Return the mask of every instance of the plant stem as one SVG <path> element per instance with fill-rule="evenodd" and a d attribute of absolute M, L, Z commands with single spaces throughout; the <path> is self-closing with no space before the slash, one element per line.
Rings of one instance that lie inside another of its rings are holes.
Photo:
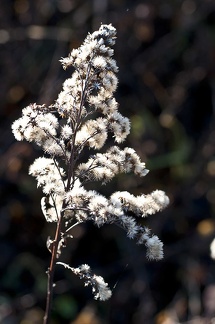
<path fill-rule="evenodd" d="M 61 232 L 63 217 L 62 212 L 61 215 L 58 221 L 55 236 L 55 238 L 53 242 L 52 249 L 52 253 L 51 257 L 50 266 L 48 269 L 47 273 L 48 275 L 47 292 L 46 307 L 45 314 L 43 322 L 43 324 L 47 324 L 50 322 L 50 318 L 52 303 L 53 296 L 54 280 L 54 276 L 57 258 L 58 247 L 61 237 Z"/>
<path fill-rule="evenodd" d="M 54 280 L 54 276 L 57 258 L 58 258 L 58 248 L 61 237 L 63 221 L 63 215 L 64 213 L 65 201 L 62 206 L 61 214 L 58 221 L 55 236 L 51 250 L 52 255 L 51 257 L 50 266 L 47 272 L 48 276 L 47 291 L 46 308 L 45 313 L 43 324 L 48 324 L 50 321 L 51 309 L 53 297 Z M 73 181 L 74 177 L 75 152 L 75 140 L 77 131 L 79 126 L 81 122 L 81 114 L 85 99 L 87 88 L 87 81 L 82 90 L 82 93 L 78 117 L 76 123 L 74 127 L 74 132 L 73 137 L 71 143 L 71 151 L 68 170 L 68 179 L 66 189 L 68 192 L 71 188 L 71 181 Z M 89 74 L 91 67 L 89 64 L 86 80 L 88 81 Z"/>

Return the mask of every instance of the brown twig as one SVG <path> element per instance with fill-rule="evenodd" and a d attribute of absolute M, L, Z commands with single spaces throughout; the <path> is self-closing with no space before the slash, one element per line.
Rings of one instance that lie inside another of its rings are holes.
<path fill-rule="evenodd" d="M 56 230 L 55 237 L 52 247 L 52 254 L 50 264 L 50 266 L 47 272 L 48 276 L 47 291 L 46 307 L 45 314 L 43 324 L 47 324 L 49 323 L 51 310 L 53 296 L 54 280 L 54 276 L 57 258 L 58 247 L 61 237 L 61 231 L 63 219 L 63 214 L 62 212 L 58 221 Z"/>

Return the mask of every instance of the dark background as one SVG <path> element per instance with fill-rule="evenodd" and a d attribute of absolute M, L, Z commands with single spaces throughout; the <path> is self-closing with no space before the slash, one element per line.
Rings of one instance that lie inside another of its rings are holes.
<path fill-rule="evenodd" d="M 130 176 L 120 176 L 101 190 L 108 195 L 114 190 L 127 190 L 135 194 L 148 193 L 156 189 L 165 190 L 171 201 L 170 206 L 164 211 L 143 221 L 164 243 L 164 260 L 150 263 L 145 256 L 145 248 L 128 239 L 123 231 L 113 226 L 108 226 L 98 229 L 89 224 L 77 227 L 71 242 L 63 257 L 72 266 L 88 262 L 97 274 L 102 274 L 113 290 L 113 297 L 107 302 L 94 301 L 89 288 L 84 288 L 82 282 L 67 270 L 59 267 L 57 271 L 52 323 L 89 324 L 138 324 L 209 323 L 209 319 L 215 317 L 215 263 L 210 257 L 210 244 L 215 236 L 214 212 L 215 208 L 215 122 L 214 118 L 215 88 L 215 0 L 153 0 L 147 1 L 125 0 L 96 0 L 92 1 L 70 0 L 0 0 L 0 6 L 0 118 L 0 303 L 0 323 L 9 324 L 42 323 L 46 293 L 46 270 L 49 264 L 50 254 L 46 248 L 46 238 L 54 232 L 54 227 L 46 224 L 40 209 L 41 191 L 36 189 L 36 183 L 28 174 L 28 167 L 40 153 L 39 149 L 26 142 L 16 142 L 11 132 L 11 123 L 21 115 L 21 109 L 33 102 L 50 104 L 56 99 L 62 84 L 70 72 L 63 71 L 58 59 L 66 56 L 71 49 L 79 47 L 87 34 L 99 28 L 101 23 L 112 23 L 117 30 L 117 42 L 115 46 L 115 55 L 119 68 L 119 85 L 116 96 L 120 106 L 119 111 L 131 119 L 132 129 L 125 145 L 134 147 L 151 172 L 143 179 Z"/>

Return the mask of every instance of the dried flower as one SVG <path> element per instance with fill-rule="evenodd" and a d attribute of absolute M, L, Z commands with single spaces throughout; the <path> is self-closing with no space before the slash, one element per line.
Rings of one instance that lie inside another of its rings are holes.
<path fill-rule="evenodd" d="M 18 141 L 25 140 L 36 143 L 43 151 L 45 156 L 37 158 L 29 169 L 29 174 L 35 177 L 45 196 L 41 199 L 41 207 L 47 222 L 57 222 L 55 239 L 48 238 L 49 248 L 52 254 L 52 261 L 47 274 L 50 282 L 53 277 L 54 267 L 63 247 L 65 247 L 68 234 L 76 225 L 89 220 L 99 227 L 105 224 L 115 224 L 123 228 L 130 239 L 135 239 L 138 244 L 145 244 L 147 250 L 146 254 L 148 258 L 158 260 L 163 258 L 163 244 L 156 235 L 151 234 L 149 229 L 138 224 L 136 218 L 148 216 L 164 209 L 169 204 L 169 199 L 163 191 L 157 189 L 150 194 L 143 194 L 136 196 L 126 191 L 113 193 L 110 197 L 106 197 L 93 190 L 87 190 L 84 186 L 86 182 L 95 180 L 105 184 L 120 173 L 133 173 L 138 176 L 143 177 L 147 175 L 148 171 L 135 150 L 129 147 L 121 148 L 113 144 L 105 151 L 96 153 L 90 156 L 86 162 L 81 162 L 80 157 L 85 151 L 87 146 L 92 149 L 97 150 L 103 148 L 110 133 L 113 141 L 119 144 L 125 141 L 130 131 L 130 124 L 129 119 L 118 112 L 118 104 L 114 97 L 118 82 L 116 74 L 118 70 L 117 64 L 113 58 L 113 51 L 112 47 L 116 38 L 116 29 L 111 25 L 101 25 L 98 31 L 88 35 L 80 48 L 73 50 L 68 57 L 60 59 L 64 69 L 73 66 L 75 70 L 70 78 L 63 83 L 63 88 L 54 104 L 50 106 L 32 104 L 22 110 L 22 117 L 13 123 L 12 128 L 15 137 Z M 92 274 L 89 265 L 82 265 L 77 268 L 73 268 L 63 262 L 57 262 L 85 280 L 85 285 L 91 285 L 94 293 L 95 299 L 106 300 L 112 295 L 102 277 Z M 47 302 L 47 310 L 50 306 L 50 297 Z M 54 284 L 49 282 L 48 289 Z"/>
<path fill-rule="evenodd" d="M 94 299 L 98 299 L 102 301 L 104 301 L 110 298 L 112 294 L 111 290 L 108 287 L 107 283 L 105 283 L 103 278 L 101 277 L 91 273 L 91 269 L 89 265 L 85 264 L 83 264 L 76 268 L 71 267 L 66 264 L 61 262 L 57 262 L 57 264 L 61 265 L 70 270 L 75 274 L 79 276 L 80 279 L 84 279 L 85 283 L 85 287 L 91 285 L 92 287 L 92 291 L 94 295 Z"/>

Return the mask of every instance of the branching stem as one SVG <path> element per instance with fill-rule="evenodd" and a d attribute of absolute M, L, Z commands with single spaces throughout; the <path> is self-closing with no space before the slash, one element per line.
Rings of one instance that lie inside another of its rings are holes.
<path fill-rule="evenodd" d="M 55 238 L 52 245 L 51 252 L 51 258 L 50 265 L 47 272 L 48 276 L 47 291 L 46 308 L 45 313 L 44 320 L 43 324 L 48 324 L 50 320 L 51 309 L 53 296 L 54 280 L 54 276 L 56 264 L 58 256 L 58 248 L 61 238 L 62 229 L 63 225 L 64 203 L 63 204 L 61 214 L 57 223 L 56 233 L 55 234 Z M 74 176 L 75 156 L 75 140 L 78 127 L 81 121 L 81 112 L 84 104 L 86 93 L 86 83 L 85 86 L 82 90 L 82 96 L 80 104 L 79 113 L 78 119 L 75 126 L 73 137 L 71 143 L 71 152 L 68 169 L 68 179 L 66 191 L 68 191 L 71 187 Z M 89 74 L 89 73 L 89 69 L 88 72 L 87 79 Z M 59 174 L 60 172 L 58 168 Z"/>
<path fill-rule="evenodd" d="M 47 292 L 46 307 L 44 319 L 43 324 L 47 324 L 50 322 L 50 318 L 53 295 L 54 281 L 54 276 L 57 258 L 58 247 L 61 237 L 61 231 L 63 219 L 63 215 L 62 212 L 58 221 L 55 235 L 55 239 L 54 239 L 51 251 L 52 251 L 51 255 L 51 259 L 50 266 L 48 269 L 47 273 L 48 275 Z"/>

